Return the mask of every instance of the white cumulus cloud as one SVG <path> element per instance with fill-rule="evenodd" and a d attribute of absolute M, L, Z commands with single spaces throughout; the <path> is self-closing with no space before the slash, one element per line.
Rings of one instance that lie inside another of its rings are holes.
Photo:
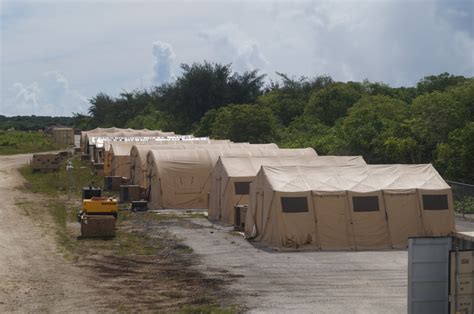
<path fill-rule="evenodd" d="M 175 56 L 173 48 L 169 43 L 159 41 L 155 41 L 153 45 L 152 53 L 155 58 L 153 78 L 152 79 L 153 83 L 160 84 L 166 83 L 170 81 L 172 77 L 172 67 Z"/>
<path fill-rule="evenodd" d="M 11 85 L 6 91 L 5 96 L 0 106 L 0 114 L 9 116 L 14 115 L 46 115 L 59 116 L 57 115 L 70 116 L 73 112 L 86 113 L 88 106 L 88 99 L 76 90 L 70 87 L 69 81 L 63 74 L 57 71 L 48 71 L 41 76 L 41 80 L 29 83 L 17 82 Z"/>
<path fill-rule="evenodd" d="M 199 32 L 199 36 L 209 44 L 211 45 L 212 53 L 210 60 L 225 63 L 232 63 L 234 71 L 241 71 L 259 69 L 265 68 L 269 63 L 261 51 L 258 41 L 248 35 L 241 30 L 238 25 L 231 23 L 220 25 L 212 29 Z"/>

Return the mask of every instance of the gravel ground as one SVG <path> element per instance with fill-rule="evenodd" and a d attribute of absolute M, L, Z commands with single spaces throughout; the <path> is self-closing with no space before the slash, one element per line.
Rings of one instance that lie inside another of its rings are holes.
<path fill-rule="evenodd" d="M 171 226 L 170 231 L 184 238 L 185 243 L 191 247 L 201 258 L 199 269 L 210 275 L 225 272 L 236 278 L 230 288 L 239 296 L 240 301 L 250 312 L 297 313 L 407 313 L 407 250 L 349 252 L 276 252 L 259 248 L 246 241 L 240 234 L 232 232 L 230 228 L 213 225 L 205 219 L 193 219 L 194 228 Z M 474 222 L 457 219 L 457 228 L 461 231 L 474 230 Z"/>
<path fill-rule="evenodd" d="M 185 243 L 201 256 L 200 270 L 212 275 L 216 272 L 227 272 L 236 278 L 231 287 L 240 297 L 241 301 L 251 312 L 336 313 L 406 313 L 407 261 L 407 251 L 350 252 L 271 252 L 254 247 L 240 235 L 211 224 L 204 219 L 192 219 L 193 223 L 202 226 L 194 228 L 171 227 L 170 231 L 185 239 Z"/>

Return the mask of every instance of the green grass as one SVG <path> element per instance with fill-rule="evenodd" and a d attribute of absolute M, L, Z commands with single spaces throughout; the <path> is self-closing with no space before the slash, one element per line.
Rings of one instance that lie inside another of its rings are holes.
<path fill-rule="evenodd" d="M 160 247 L 159 241 L 147 237 L 133 232 L 128 232 L 120 228 L 121 224 L 130 219 L 132 213 L 125 211 L 120 211 L 118 215 L 116 237 L 108 240 L 100 239 L 84 239 L 78 240 L 78 236 L 77 231 L 73 232 L 68 228 L 68 224 L 77 223 L 77 215 L 80 210 L 80 200 L 82 193 L 82 187 L 88 185 L 93 181 L 97 183 L 102 183 L 102 178 L 94 175 L 89 166 L 83 166 L 79 158 L 75 156 L 72 160 L 74 168 L 72 172 L 72 180 L 73 186 L 71 195 L 73 202 L 79 205 L 73 206 L 67 204 L 66 199 L 68 184 L 68 174 L 65 168 L 65 164 L 61 165 L 60 171 L 48 173 L 32 173 L 31 168 L 27 165 L 19 169 L 20 172 L 27 181 L 26 189 L 35 193 L 45 194 L 43 203 L 41 206 L 45 207 L 53 218 L 55 223 L 57 240 L 66 256 L 74 258 L 88 250 L 104 250 L 109 251 L 119 256 L 138 255 L 154 255 Z M 23 209 L 25 215 L 31 216 L 38 204 L 29 202 L 18 202 L 19 207 Z"/>
<path fill-rule="evenodd" d="M 61 165 L 59 171 L 47 173 L 32 173 L 30 166 L 26 165 L 20 168 L 19 170 L 23 177 L 29 182 L 28 187 L 32 192 L 46 194 L 52 196 L 67 195 L 68 189 L 69 175 L 66 170 L 65 160 Z M 90 185 L 92 181 L 97 185 L 103 185 L 103 177 L 95 176 L 89 165 L 82 165 L 79 157 L 75 155 L 72 159 L 73 169 L 71 172 L 71 194 L 81 198 L 82 192 L 82 187 Z"/>
<path fill-rule="evenodd" d="M 239 313 L 239 307 L 235 305 L 227 307 L 223 307 L 218 305 L 208 305 L 204 306 L 186 306 L 181 309 L 180 313 L 187 314 L 230 314 Z"/>
<path fill-rule="evenodd" d="M 42 132 L 34 131 L 0 131 L 0 155 L 8 155 L 17 154 L 49 151 L 61 149 L 63 147 L 53 144 L 51 136 Z"/>

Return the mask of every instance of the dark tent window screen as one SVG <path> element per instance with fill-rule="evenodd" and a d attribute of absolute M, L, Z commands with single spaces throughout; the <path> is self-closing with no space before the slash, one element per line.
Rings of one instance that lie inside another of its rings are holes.
<path fill-rule="evenodd" d="M 281 197 L 281 199 L 282 211 L 286 213 L 293 213 L 308 212 L 308 205 L 307 198 L 305 197 Z"/>
<path fill-rule="evenodd" d="M 379 211 L 379 207 L 378 196 L 354 196 L 353 199 L 353 206 L 354 212 L 364 212 Z"/>
<path fill-rule="evenodd" d="M 424 210 L 448 210 L 448 200 L 447 195 L 424 195 L 422 196 L 423 202 L 423 206 Z"/>
<path fill-rule="evenodd" d="M 236 195 L 249 195 L 250 183 L 251 182 L 234 182 L 235 192 Z"/>

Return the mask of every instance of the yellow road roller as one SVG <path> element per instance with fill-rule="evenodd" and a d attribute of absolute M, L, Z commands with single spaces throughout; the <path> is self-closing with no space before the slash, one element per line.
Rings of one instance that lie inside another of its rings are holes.
<path fill-rule="evenodd" d="M 118 206 L 118 202 L 116 199 L 103 197 L 93 197 L 90 199 L 84 199 L 83 204 L 82 213 L 89 215 L 111 215 L 117 218 Z"/>
<path fill-rule="evenodd" d="M 115 223 L 118 211 L 118 203 L 117 199 L 104 197 L 91 197 L 93 198 L 83 200 L 83 204 L 82 211 L 78 214 L 78 219 L 81 224 L 81 237 L 111 237 L 115 236 Z"/>

